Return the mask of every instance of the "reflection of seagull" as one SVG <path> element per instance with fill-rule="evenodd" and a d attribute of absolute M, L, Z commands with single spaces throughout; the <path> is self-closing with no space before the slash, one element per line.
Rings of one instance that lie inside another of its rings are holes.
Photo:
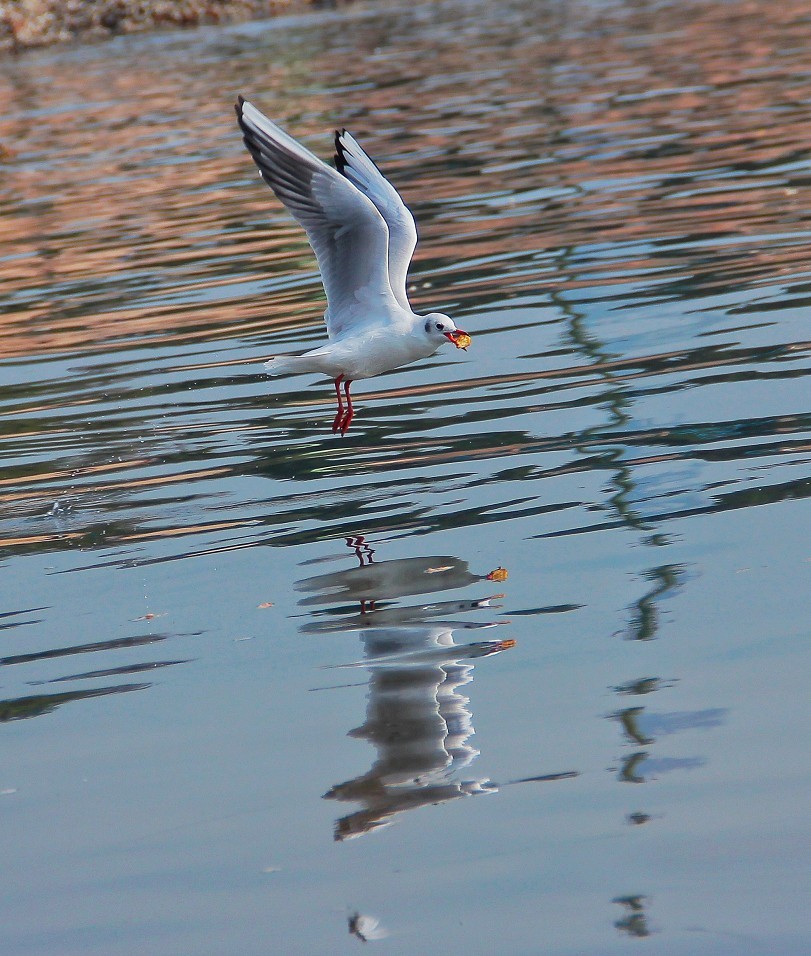
<path fill-rule="evenodd" d="M 504 622 L 477 623 L 448 620 L 446 616 L 490 607 L 491 598 L 434 601 L 417 606 L 375 606 L 378 600 L 395 601 L 399 598 L 466 587 L 477 582 L 506 580 L 507 572 L 502 566 L 485 575 L 473 574 L 466 562 L 451 556 L 434 556 L 374 562 L 374 549 L 360 536 L 347 539 L 347 545 L 354 550 L 361 566 L 299 580 L 295 588 L 308 594 L 299 605 L 334 605 L 316 612 L 331 617 L 328 621 L 310 621 L 300 628 L 307 633 L 358 631 L 364 646 L 364 659 L 337 667 L 365 667 L 370 673 L 368 701 L 364 723 L 349 734 L 367 740 L 376 750 L 375 762 L 365 773 L 330 788 L 324 798 L 360 804 L 360 808 L 336 821 L 335 840 L 344 841 L 386 826 L 404 811 L 498 790 L 499 785 L 486 778 L 459 779 L 479 753 L 468 741 L 474 733 L 468 699 L 460 690 L 473 680 L 473 661 L 514 647 L 512 639 L 454 643 L 454 631 L 487 629 Z M 578 775 L 571 771 L 506 781 L 511 784 L 560 780 Z M 349 614 L 346 602 L 359 601 L 361 613 Z"/>
<path fill-rule="evenodd" d="M 366 720 L 350 735 L 368 740 L 376 748 L 377 758 L 367 773 L 333 787 L 325 796 L 331 799 L 361 803 L 363 808 L 337 821 L 335 839 L 344 841 L 388 824 L 397 813 L 497 789 L 489 780 L 462 780 L 457 777 L 479 754 L 468 742 L 474 732 L 468 699 L 459 689 L 472 680 L 472 665 L 463 660 L 495 653 L 513 646 L 515 641 L 491 641 L 457 646 L 453 639 L 453 629 L 489 628 L 494 625 L 451 622 L 413 623 L 397 627 L 370 627 L 362 633 L 367 658 L 363 663 L 371 672 Z"/>
<path fill-rule="evenodd" d="M 447 316 L 438 312 L 422 316 L 413 313 L 406 294 L 406 274 L 418 238 L 413 217 L 398 194 L 347 131 L 335 133 L 335 170 L 324 163 L 240 97 L 235 109 L 244 140 L 265 181 L 305 230 L 318 261 L 327 298 L 326 325 L 330 343 L 299 356 L 282 355 L 272 358 L 265 366 L 269 373 L 322 372 L 334 379 L 338 408 L 332 431 L 346 432 L 354 416 L 349 387 L 353 380 L 370 377 L 432 355 L 447 340 L 464 349 L 471 339 Z M 341 387 L 347 401 L 344 409 Z"/>

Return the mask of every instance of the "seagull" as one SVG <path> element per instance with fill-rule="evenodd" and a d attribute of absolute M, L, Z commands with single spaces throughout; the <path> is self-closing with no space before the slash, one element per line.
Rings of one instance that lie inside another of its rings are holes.
<path fill-rule="evenodd" d="M 398 193 L 346 129 L 335 132 L 335 168 L 328 166 L 240 96 L 235 108 L 245 144 L 266 183 L 305 230 L 318 262 L 327 299 L 325 319 L 329 343 L 299 355 L 276 355 L 264 365 L 269 374 L 320 372 L 333 378 L 338 408 L 331 430 L 345 435 L 355 414 L 349 389 L 352 383 L 433 355 L 447 341 L 465 350 L 472 339 L 446 315 L 435 312 L 424 315 L 413 313 L 407 297 L 405 277 L 418 239 L 414 219 Z"/>

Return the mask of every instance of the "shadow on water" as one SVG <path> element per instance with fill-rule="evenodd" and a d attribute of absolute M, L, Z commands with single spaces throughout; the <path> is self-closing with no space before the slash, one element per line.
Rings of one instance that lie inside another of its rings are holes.
<path fill-rule="evenodd" d="M 302 579 L 295 588 L 309 595 L 298 602 L 301 607 L 321 607 L 300 629 L 306 633 L 342 632 L 359 634 L 364 652 L 364 659 L 339 666 L 339 670 L 361 668 L 369 673 L 367 707 L 364 723 L 349 732 L 350 736 L 365 740 L 375 748 L 376 759 L 366 773 L 331 787 L 324 799 L 361 804 L 362 808 L 336 821 L 334 836 L 337 841 L 352 839 L 392 823 L 397 815 L 413 809 L 445 803 L 463 797 L 497 792 L 500 785 L 468 773 L 479 753 L 469 742 L 474 733 L 470 699 L 460 690 L 473 681 L 474 661 L 508 650 L 516 644 L 511 638 L 456 642 L 455 632 L 464 632 L 466 636 L 507 623 L 503 621 L 469 622 L 445 617 L 491 608 L 502 593 L 479 598 L 398 606 L 398 599 L 466 588 L 474 584 L 507 580 L 507 570 L 500 567 L 484 575 L 472 574 L 466 562 L 445 555 L 379 561 L 363 536 L 346 539 L 360 563 L 353 568 Z M 562 780 L 578 775 L 570 771 L 517 780 L 510 783 Z"/>
<path fill-rule="evenodd" d="M 135 684 L 122 684 L 80 691 L 76 691 L 54 694 L 43 694 L 12 699 L 0 700 L 0 722 L 5 722 L 50 714 L 65 703 L 84 700 L 145 689 L 149 687 L 149 683 L 139 683 Z"/>
<path fill-rule="evenodd" d="M 650 461 L 638 461 L 625 437 L 634 434 L 636 394 L 622 374 L 616 375 L 616 357 L 595 328 L 590 327 L 588 312 L 577 308 L 564 291 L 552 295 L 565 320 L 569 339 L 574 349 L 591 365 L 601 384 L 595 386 L 594 399 L 605 412 L 605 421 L 584 431 L 576 440 L 577 451 L 591 462 L 597 459 L 608 480 L 603 509 L 607 516 L 599 525 L 623 528 L 637 540 L 644 553 L 652 548 L 653 563 L 639 571 L 637 578 L 650 586 L 627 607 L 628 621 L 619 634 L 639 647 L 660 637 L 662 604 L 679 592 L 688 580 L 688 567 L 677 563 L 661 563 L 672 543 L 660 526 L 674 515 L 658 514 L 647 508 L 644 468 Z M 620 783 L 644 784 L 672 771 L 688 771 L 703 767 L 707 761 L 702 756 L 655 756 L 650 750 L 658 738 L 684 730 L 709 729 L 722 725 L 727 717 L 727 709 L 717 708 L 679 713 L 650 714 L 647 706 L 635 705 L 607 715 L 620 726 L 627 751 L 615 773 Z M 624 916 L 613 924 L 620 934 L 640 939 L 651 934 L 646 909 L 650 899 L 643 894 L 614 897 L 612 902 L 624 908 Z M 634 678 L 613 689 L 618 695 L 645 696 L 674 685 L 658 677 Z M 660 818 L 649 812 L 636 809 L 625 812 L 625 822 L 635 827 Z M 565 277 L 571 250 L 562 250 L 559 269 Z M 706 436 L 724 433 L 724 425 L 706 425 Z M 737 434 L 747 429 L 743 423 L 735 423 L 730 431 Z M 709 510 L 720 510 L 721 496 L 717 496 Z M 705 430 L 691 426 L 692 434 Z M 668 444 L 678 445 L 671 434 Z M 595 529 L 579 528 L 579 532 Z"/>
<path fill-rule="evenodd" d="M 193 637 L 198 635 L 152 634 L 112 639 L 82 644 L 57 647 L 0 657 L 0 668 L 42 664 L 46 662 L 88 654 L 110 654 L 160 643 L 172 638 Z M 43 694 L 0 700 L 0 721 L 15 720 L 52 713 L 64 703 L 147 689 L 152 685 L 147 683 L 121 684 L 81 689 L 62 693 Z M 147 672 L 190 662 L 191 658 L 166 660 L 151 660 L 60 675 L 46 679 L 28 679 L 27 684 L 32 686 L 75 681 L 95 681 L 100 679 Z M 21 620 L 20 624 L 35 623 Z"/>

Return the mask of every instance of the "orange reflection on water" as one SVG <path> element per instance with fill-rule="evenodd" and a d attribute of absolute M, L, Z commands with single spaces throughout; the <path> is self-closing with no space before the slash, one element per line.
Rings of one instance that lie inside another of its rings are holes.
<path fill-rule="evenodd" d="M 527 251 L 536 255 L 605 242 L 616 244 L 693 235 L 737 238 L 723 262 L 725 282 L 755 282 L 803 267 L 805 242 L 759 243 L 758 236 L 808 227 L 803 192 L 787 183 L 787 168 L 804 158 L 811 137 L 810 84 L 804 52 L 811 38 L 806 5 L 798 0 L 777 5 L 761 1 L 744 5 L 721 3 L 602 9 L 576 3 L 561 11 L 520 3 L 507 5 L 484 43 L 477 39 L 476 70 L 490 82 L 489 103 L 480 103 L 448 82 L 467 70 L 470 38 L 439 32 L 431 50 L 411 48 L 405 34 L 395 62 L 375 54 L 402 25 L 398 17 L 361 20 L 357 25 L 370 56 L 341 59 L 341 85 L 364 81 L 362 113 L 353 125 L 417 211 L 466 198 L 466 215 L 419 217 L 427 247 L 419 255 L 460 267 L 444 279 L 460 301 L 477 292 L 463 260 Z M 0 329 L 3 355 L 18 356 L 236 335 L 318 323 L 322 300 L 310 253 L 300 231 L 256 181 L 233 124 L 228 90 L 216 91 L 212 75 L 181 76 L 174 58 L 165 76 L 149 56 L 131 59 L 126 70 L 108 71 L 102 46 L 87 70 L 64 71 L 58 62 L 26 70 L 26 60 L 0 84 L 0 137 L 14 147 L 6 172 L 0 228 L 0 277 L 8 299 Z M 615 265 L 594 261 L 570 273 L 565 264 L 539 263 L 534 275 L 489 275 L 493 297 L 546 282 L 558 290 L 626 281 Z M 307 91 L 307 112 L 290 123 L 323 157 L 330 155 L 329 123 L 344 122 L 327 90 L 334 66 L 314 42 L 309 68 L 324 76 L 324 90 Z M 291 52 L 257 91 L 281 119 L 305 105 L 292 81 L 301 67 Z M 686 264 L 692 277 L 712 280 L 718 264 L 712 255 L 691 256 Z M 662 263 L 637 252 L 620 264 L 620 272 L 634 275 Z M 434 83 L 424 83 L 414 63 L 428 54 L 435 60 Z M 419 104 L 415 127 L 403 138 L 404 101 Z M 521 18 L 533 21 L 534 29 L 515 31 Z M 382 81 L 398 71 L 406 86 Z M 427 306 L 437 293 L 418 291 Z"/>

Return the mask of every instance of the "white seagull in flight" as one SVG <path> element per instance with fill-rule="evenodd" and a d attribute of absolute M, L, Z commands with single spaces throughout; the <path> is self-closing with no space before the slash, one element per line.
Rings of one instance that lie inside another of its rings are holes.
<path fill-rule="evenodd" d="M 351 382 L 382 373 L 432 355 L 447 341 L 466 349 L 471 337 L 444 314 L 417 315 L 411 310 L 406 293 L 406 274 L 418 239 L 413 217 L 395 189 L 346 130 L 335 132 L 335 169 L 327 165 L 263 115 L 258 109 L 240 97 L 235 107 L 245 143 L 266 182 L 306 232 L 318 261 L 327 298 L 325 318 L 329 343 L 300 355 L 278 355 L 264 365 L 269 373 L 323 372 L 334 380 L 338 409 L 332 429 L 345 435 L 354 415 L 350 391 Z"/>

